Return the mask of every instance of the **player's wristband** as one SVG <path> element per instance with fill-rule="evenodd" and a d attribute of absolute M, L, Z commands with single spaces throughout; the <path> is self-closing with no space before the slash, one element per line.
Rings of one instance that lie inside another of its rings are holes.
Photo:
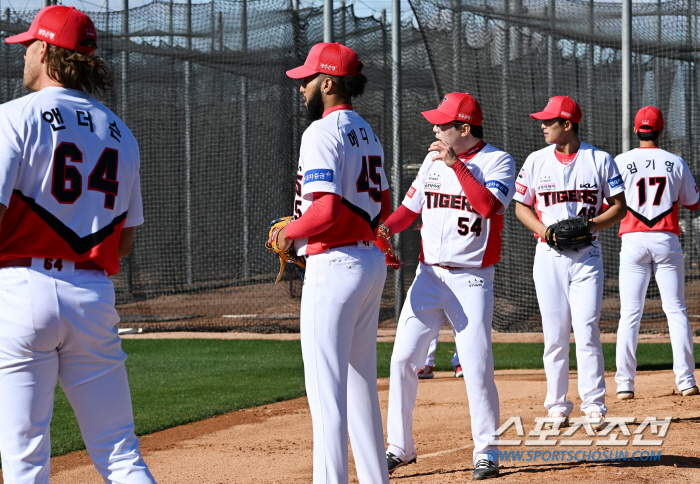
<path fill-rule="evenodd" d="M 390 228 L 383 224 L 380 224 L 378 228 L 377 229 L 377 235 L 380 237 L 387 239 L 390 237 L 391 233 Z"/>

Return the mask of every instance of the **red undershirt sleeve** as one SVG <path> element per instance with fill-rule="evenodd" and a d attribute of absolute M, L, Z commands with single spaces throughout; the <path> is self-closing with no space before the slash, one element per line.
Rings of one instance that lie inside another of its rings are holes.
<path fill-rule="evenodd" d="M 324 192 L 317 192 L 313 194 L 314 199 L 313 202 L 300 218 L 289 223 L 285 229 L 285 237 L 289 239 L 295 239 L 306 238 L 323 232 L 329 228 L 340 218 L 342 207 L 342 199 L 340 195 Z"/>
<path fill-rule="evenodd" d="M 391 201 L 390 196 L 389 189 L 388 189 L 381 192 L 381 209 L 380 222 L 385 222 L 391 213 Z"/>
<path fill-rule="evenodd" d="M 389 228 L 392 235 L 403 231 L 406 229 L 415 221 L 419 214 L 412 211 L 402 204 L 397 210 L 393 212 L 389 218 L 385 221 L 384 225 Z"/>
<path fill-rule="evenodd" d="M 453 164 L 452 168 L 455 172 L 458 178 L 460 184 L 470 204 L 479 214 L 488 219 L 499 213 L 503 205 L 493 193 L 476 179 L 471 172 L 463 162 L 459 161 Z"/>
<path fill-rule="evenodd" d="M 700 208 L 700 201 L 690 206 L 683 206 L 686 208 L 691 211 L 695 211 L 699 209 L 697 208 Z"/>

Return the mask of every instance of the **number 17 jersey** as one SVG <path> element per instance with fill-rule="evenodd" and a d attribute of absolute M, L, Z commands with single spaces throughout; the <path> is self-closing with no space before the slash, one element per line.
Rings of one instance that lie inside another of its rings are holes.
<path fill-rule="evenodd" d="M 8 207 L 0 228 L 0 261 L 27 257 L 58 258 L 75 261 L 93 261 L 111 275 L 119 271 L 118 247 L 121 229 L 143 223 L 139 173 L 139 155 L 137 142 L 123 122 L 107 108 L 84 92 L 58 87 L 49 87 L 0 106 L 0 203 Z"/>
<path fill-rule="evenodd" d="M 678 205 L 691 206 L 697 203 L 699 199 L 698 189 L 689 168 L 683 159 L 660 148 L 637 148 L 616 156 L 615 161 L 622 176 L 626 187 L 627 214 L 621 223 L 619 235 L 632 232 L 664 231 L 681 235 L 678 219 Z"/>

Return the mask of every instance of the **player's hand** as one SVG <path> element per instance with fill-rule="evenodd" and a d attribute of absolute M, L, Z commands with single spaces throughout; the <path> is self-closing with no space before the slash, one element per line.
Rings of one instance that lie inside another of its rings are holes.
<path fill-rule="evenodd" d="M 459 159 L 456 153 L 453 148 L 442 140 L 439 140 L 432 143 L 428 151 L 435 152 L 432 156 L 432 161 L 442 160 L 448 167 L 452 167 Z"/>
<path fill-rule="evenodd" d="M 289 249 L 292 243 L 292 240 L 286 238 L 285 233 L 286 227 L 284 227 L 278 232 L 277 239 L 277 245 L 281 250 L 285 251 Z"/>

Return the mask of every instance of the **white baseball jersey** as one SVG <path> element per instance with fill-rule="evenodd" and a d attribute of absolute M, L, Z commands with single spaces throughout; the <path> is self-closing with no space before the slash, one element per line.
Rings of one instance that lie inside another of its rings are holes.
<path fill-rule="evenodd" d="M 375 231 L 380 221 L 382 192 L 389 188 L 384 169 L 384 154 L 382 146 L 369 125 L 358 113 L 351 109 L 340 107 L 325 113 L 323 118 L 312 123 L 303 134 L 300 150 L 300 157 L 296 183 L 296 193 L 294 205 L 294 218 L 298 219 L 310 207 L 315 192 L 333 193 L 341 196 L 343 205 L 340 218 L 326 231 L 310 237 L 293 241 L 298 255 L 310 255 L 323 252 L 333 245 L 363 240 L 375 240 Z"/>
<path fill-rule="evenodd" d="M 503 206 L 498 214 L 489 219 L 484 218 L 472 208 L 453 169 L 449 167 L 441 160 L 433 161 L 432 152 L 427 155 L 415 179 L 402 202 L 411 211 L 422 214 L 423 226 L 421 230 L 422 246 L 420 260 L 426 264 L 456 267 L 484 267 L 494 264 L 500 260 L 503 213 L 514 195 L 515 164 L 510 155 L 486 143 L 486 146 L 465 164 L 476 179 L 493 193 Z"/>
<path fill-rule="evenodd" d="M 139 154 L 137 142 L 129 130 L 118 117 L 88 94 L 79 91 L 56 87 L 50 87 L 0 106 L 0 203 L 7 206 L 0 232 L 0 260 L 28 257 L 46 257 L 76 261 L 92 260 L 111 274 L 118 272 L 119 264 L 117 249 L 122 228 L 140 225 L 143 221 L 139 173 Z"/>
<path fill-rule="evenodd" d="M 587 215 L 593 217 L 600 213 L 605 199 L 623 192 L 625 188 L 622 178 L 613 159 L 609 154 L 582 142 L 575 158 L 569 165 L 565 165 L 556 158 L 554 145 L 548 146 L 529 155 L 518 175 L 515 185 L 516 191 L 515 200 L 529 206 L 533 205 L 540 221 L 547 226 L 562 220 L 580 215 Z M 598 232 L 593 232 L 594 239 L 598 237 Z"/>
<path fill-rule="evenodd" d="M 637 148 L 616 156 L 615 161 L 627 188 L 626 195 L 628 211 L 620 226 L 619 235 L 631 232 L 665 231 L 681 235 L 678 220 L 678 204 L 691 207 L 700 199 L 695 181 L 685 161 L 681 158 L 660 148 Z"/>

